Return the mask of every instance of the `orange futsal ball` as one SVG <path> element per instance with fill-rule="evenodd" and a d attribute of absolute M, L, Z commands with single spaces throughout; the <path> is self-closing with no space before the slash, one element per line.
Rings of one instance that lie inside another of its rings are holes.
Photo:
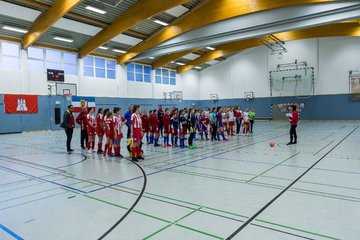
<path fill-rule="evenodd" d="M 275 145 L 275 141 L 270 141 L 269 143 L 270 147 L 274 147 Z"/>

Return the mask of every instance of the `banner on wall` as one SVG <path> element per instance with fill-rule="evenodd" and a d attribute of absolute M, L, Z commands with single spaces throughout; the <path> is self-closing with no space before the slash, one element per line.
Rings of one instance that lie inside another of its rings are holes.
<path fill-rule="evenodd" d="M 73 96 L 72 99 L 72 103 L 74 110 L 74 112 L 81 112 L 83 107 L 88 108 L 95 108 L 96 106 L 95 101 L 95 97 L 87 97 L 77 96 Z"/>
<path fill-rule="evenodd" d="M 10 94 L 4 94 L 4 107 L 5 113 L 12 114 L 18 114 L 37 113 L 38 111 L 38 96 L 34 95 L 30 95 Z"/>

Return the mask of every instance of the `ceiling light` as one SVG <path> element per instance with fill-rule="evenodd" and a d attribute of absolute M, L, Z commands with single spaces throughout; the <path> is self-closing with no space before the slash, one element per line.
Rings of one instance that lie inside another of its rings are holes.
<path fill-rule="evenodd" d="M 16 27 L 6 25 L 5 24 L 2 28 L 6 30 L 17 32 L 23 33 L 27 33 L 28 31 L 28 30 Z"/>
<path fill-rule="evenodd" d="M 126 53 L 126 51 L 118 49 L 113 49 L 112 51 L 119 53 Z"/>
<path fill-rule="evenodd" d="M 169 24 L 165 22 L 160 20 L 155 19 L 153 20 L 156 24 L 157 23 L 164 26 L 168 26 Z"/>
<path fill-rule="evenodd" d="M 60 41 L 69 42 L 70 43 L 74 41 L 73 39 L 67 38 L 56 36 L 52 39 L 54 39 Z"/>
<path fill-rule="evenodd" d="M 209 46 L 205 48 L 209 49 L 207 50 L 215 50 L 215 48 Z"/>
<path fill-rule="evenodd" d="M 156 59 L 153 57 L 149 57 L 149 59 Z"/>
<path fill-rule="evenodd" d="M 84 8 L 86 9 L 100 14 L 104 14 L 107 12 L 103 10 L 96 7 L 90 6 L 89 5 Z"/>
<path fill-rule="evenodd" d="M 110 48 L 105 46 L 100 46 L 99 49 L 108 50 Z"/>
<path fill-rule="evenodd" d="M 175 61 L 171 61 L 170 63 L 175 63 Z"/>
<path fill-rule="evenodd" d="M 196 65 L 195 69 L 203 69 L 201 67 L 197 66 Z"/>
<path fill-rule="evenodd" d="M 185 63 L 177 62 L 176 63 L 177 65 L 181 65 L 182 66 L 187 65 Z"/>

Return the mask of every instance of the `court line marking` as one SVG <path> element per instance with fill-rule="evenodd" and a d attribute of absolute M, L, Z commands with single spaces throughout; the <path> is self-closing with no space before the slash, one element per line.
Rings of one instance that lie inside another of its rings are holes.
<path fill-rule="evenodd" d="M 197 160 L 195 160 L 185 163 L 171 167 L 160 170 L 147 174 L 147 176 L 149 176 L 160 173 L 166 171 L 176 168 L 192 163 L 201 161 L 206 160 L 209 158 L 217 156 L 222 154 L 225 153 L 233 151 L 246 147 L 254 145 L 261 142 L 267 141 L 270 139 L 276 138 L 287 135 L 289 134 L 282 134 L 272 138 L 267 138 L 262 140 L 256 141 L 252 143 L 240 146 L 231 150 L 225 150 L 221 152 L 219 152 L 210 156 L 203 157 Z M 144 176 L 140 176 L 130 179 L 116 183 L 113 184 L 108 186 L 95 189 L 87 193 L 92 193 L 101 190 L 124 183 L 138 179 L 143 177 Z"/>
<path fill-rule="evenodd" d="M 123 216 L 112 226 L 103 234 L 98 238 L 98 240 L 102 240 L 103 239 L 119 225 L 133 210 L 138 203 L 142 197 L 145 191 L 147 183 L 147 176 L 145 172 L 141 166 L 135 162 L 133 162 L 141 171 L 143 175 L 144 180 L 143 184 L 142 189 L 136 200 Z"/>
<path fill-rule="evenodd" d="M 270 171 L 283 163 L 284 163 L 294 157 L 300 154 L 302 152 L 298 152 L 289 157 L 279 163 L 276 164 L 270 168 L 264 171 L 250 179 L 246 181 L 247 183 L 250 182 L 255 179 Z"/>
<path fill-rule="evenodd" d="M 348 134 L 340 141 L 326 153 L 303 173 L 276 196 L 271 200 L 263 207 L 243 224 L 237 229 L 229 236 L 225 239 L 227 240 L 231 240 L 250 223 L 267 208 L 281 196 L 289 189 L 307 173 L 314 167 L 322 160 L 345 140 L 354 132 L 360 127 L 358 126 Z"/>
<path fill-rule="evenodd" d="M 5 225 L 0 224 L 0 229 L 1 229 L 13 237 L 17 240 L 24 240 L 24 239 L 9 229 L 4 226 Z"/>

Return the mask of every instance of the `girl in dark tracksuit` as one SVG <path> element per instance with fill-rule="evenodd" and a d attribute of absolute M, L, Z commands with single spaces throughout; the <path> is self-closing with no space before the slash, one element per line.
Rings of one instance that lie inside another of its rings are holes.
<path fill-rule="evenodd" d="M 193 140 L 195 135 L 196 119 L 193 108 L 191 108 L 188 117 L 187 121 L 188 125 L 189 132 L 190 134 L 188 140 L 188 148 L 190 149 L 194 149 L 195 147 L 193 145 Z"/>

